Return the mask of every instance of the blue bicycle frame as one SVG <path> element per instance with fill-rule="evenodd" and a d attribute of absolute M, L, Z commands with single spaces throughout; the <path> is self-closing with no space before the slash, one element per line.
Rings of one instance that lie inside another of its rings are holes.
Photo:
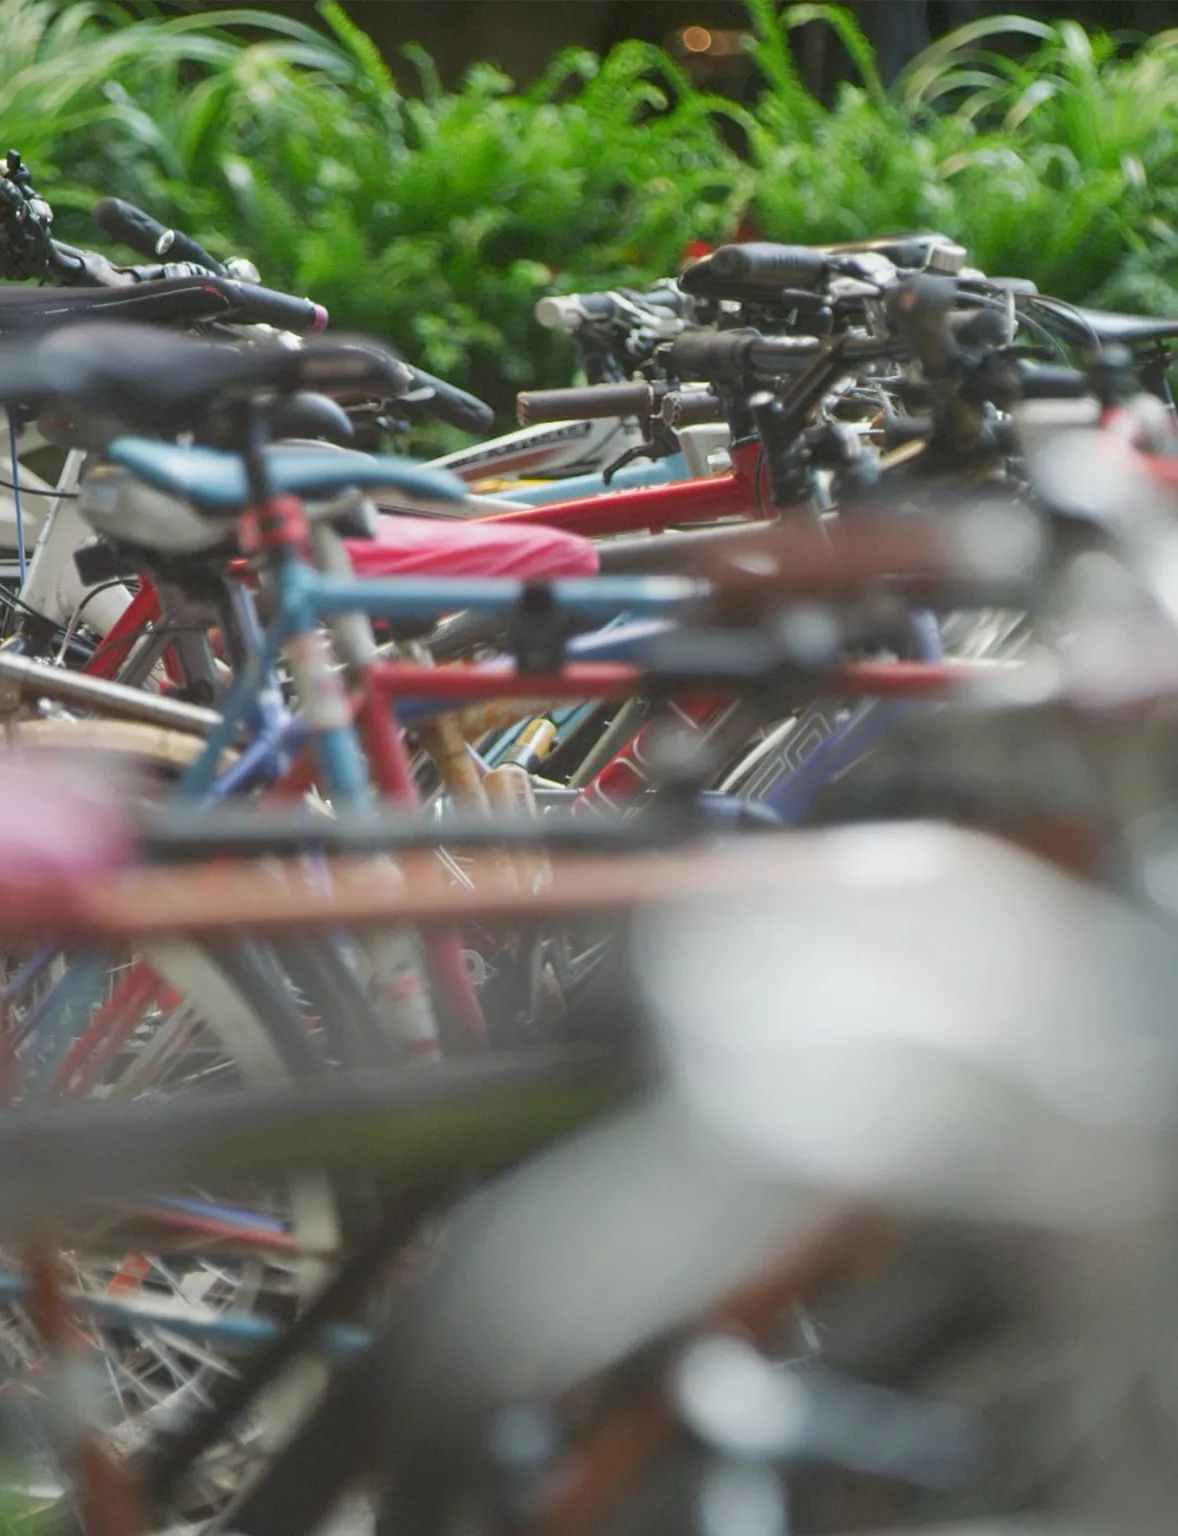
<path fill-rule="evenodd" d="M 211 734 L 205 750 L 184 775 L 179 788 L 186 797 L 204 798 L 215 785 L 220 756 L 245 730 L 285 648 L 318 635 L 321 622 L 355 612 L 395 622 L 427 622 L 447 613 L 465 609 L 510 613 L 535 585 L 502 578 L 360 580 L 324 574 L 293 558 L 284 558 L 276 569 L 276 616 L 252 665 L 234 685 L 225 701 L 222 722 Z M 673 617 L 702 592 L 702 584 L 684 577 L 628 577 L 568 579 L 545 584 L 557 606 L 591 621 L 609 620 L 621 612 Z M 370 790 L 366 760 L 352 724 L 313 698 L 304 700 L 304 735 L 313 745 L 326 790 L 343 804 L 366 798 Z M 311 689 L 325 686 L 321 665 L 307 668 L 306 681 Z"/>

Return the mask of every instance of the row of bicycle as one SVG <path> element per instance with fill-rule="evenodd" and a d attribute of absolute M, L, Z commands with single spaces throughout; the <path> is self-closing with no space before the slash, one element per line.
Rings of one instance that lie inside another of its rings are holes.
<path fill-rule="evenodd" d="M 1060 1480 L 1031 1445 L 988 1464 L 982 1421 L 1044 1367 L 1032 1350 L 966 1407 L 917 1401 L 946 1360 L 938 1223 L 1103 1216 L 1112 1165 L 1091 1095 L 1114 1081 L 1134 1153 L 1116 1171 L 1160 1202 L 1162 1159 L 1134 1116 L 1167 1082 L 1145 1001 L 1164 995 L 1170 946 L 1127 900 L 1165 907 L 1177 595 L 1170 588 L 1175 428 L 1164 375 L 1178 323 L 1081 311 L 966 267 L 966 253 L 938 234 L 835 247 L 725 246 L 655 288 L 544 299 L 537 320 L 570 332 L 586 384 L 520 395 L 521 429 L 424 464 L 382 451 L 430 415 L 477 436 L 493 425 L 487 407 L 365 338 L 323 336 L 324 313 L 112 198 L 95 215 L 149 263 L 125 268 L 53 241 L 49 205 L 10 155 L 0 251 L 6 273 L 41 285 L 0 289 L 0 399 L 10 419 L 13 576 L 0 696 L 13 761 L 6 770 L 0 891 L 9 1180 L 0 1342 L 11 1421 L 13 1497 L 112 1534 L 213 1520 L 250 1535 L 316 1529 L 349 1490 L 382 1485 L 385 1515 L 442 1535 L 465 1523 L 566 1533 L 666 1525 L 661 1488 L 702 1524 L 839 1529 L 1050 1502 Z M 791 828 L 916 815 L 987 826 L 1050 862 L 927 827 L 785 836 Z M 872 1211 L 812 1211 L 814 1187 L 872 1197 Z M 887 1297 L 932 1279 L 906 1335 Z M 1081 1059 L 1057 1076 L 1065 1030 L 1082 1025 Z M 914 1030 L 951 1070 L 906 1056 Z M 959 1304 L 978 1309 L 973 1252 Z M 1125 966 L 1142 1001 L 1125 1028 Z M 879 1209 L 922 1213 L 898 1232 Z"/>

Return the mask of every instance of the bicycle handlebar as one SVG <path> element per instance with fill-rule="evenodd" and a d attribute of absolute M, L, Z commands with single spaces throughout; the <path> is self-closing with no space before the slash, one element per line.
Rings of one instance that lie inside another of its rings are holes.
<path fill-rule="evenodd" d="M 928 268 L 950 273 L 960 270 L 965 258 L 965 249 L 941 236 L 911 236 L 851 243 L 844 246 L 818 247 L 761 242 L 724 245 L 686 270 L 679 278 L 681 287 L 689 293 L 751 301 L 760 298 L 789 298 L 788 289 L 800 295 L 814 295 L 822 290 L 824 278 L 840 273 L 875 280 L 878 276 L 872 264 L 883 263 L 893 268 Z M 858 270 L 867 263 L 868 271 Z"/>
<path fill-rule="evenodd" d="M 326 329 L 328 322 L 328 313 L 324 307 L 307 298 L 302 298 L 249 283 L 233 280 L 243 299 L 243 309 L 234 317 L 234 323 L 270 325 L 280 330 L 316 334 Z"/>
<path fill-rule="evenodd" d="M 97 225 L 110 238 L 119 240 L 145 257 L 168 257 L 174 260 L 191 262 L 219 276 L 227 276 L 227 268 L 194 239 L 181 231 L 169 229 L 149 214 L 130 203 L 118 198 L 103 198 L 94 205 L 92 214 Z"/>
<path fill-rule="evenodd" d="M 1019 391 L 1023 399 L 1075 399 L 1082 398 L 1094 392 L 1093 380 L 1087 372 L 1062 365 L 1022 363 L 1017 370 Z"/>
<path fill-rule="evenodd" d="M 778 244 L 769 242 L 722 245 L 710 257 L 712 270 L 720 276 L 773 290 L 783 287 L 815 288 L 827 269 L 828 259 L 823 252 L 809 247 Z"/>
<path fill-rule="evenodd" d="M 484 401 L 411 364 L 405 364 L 412 379 L 410 394 L 427 390 L 428 397 L 417 402 L 435 418 L 461 430 L 473 434 L 484 432 L 493 424 L 494 410 Z"/>
<path fill-rule="evenodd" d="M 524 391 L 517 394 L 517 416 L 521 426 L 560 421 L 649 415 L 654 403 L 654 391 L 648 382 L 640 380 L 623 383 L 548 390 Z"/>
<path fill-rule="evenodd" d="M 317 333 L 327 327 L 327 310 L 310 300 L 229 276 L 226 268 L 190 237 L 169 230 L 138 207 L 117 198 L 100 199 L 93 211 L 100 228 L 145 255 L 174 255 L 178 261 L 118 266 L 100 254 L 55 241 L 50 233 L 52 210 L 31 190 L 0 176 L 0 196 L 7 275 L 19 277 L 53 274 L 64 285 L 114 288 L 178 277 L 208 278 L 231 284 L 233 323 L 260 324 L 299 333 Z"/>
<path fill-rule="evenodd" d="M 136 281 L 164 276 L 198 275 L 201 270 L 223 278 L 230 277 L 227 269 L 190 236 L 167 227 L 136 206 L 118 198 L 103 198 L 94 206 L 93 215 L 103 232 L 145 255 L 168 256 L 177 259 L 161 268 L 133 267 L 112 269 L 129 274 Z M 245 324 L 264 324 L 295 332 L 319 333 L 327 327 L 327 311 L 312 301 L 233 278 L 244 302 L 233 320 Z M 437 418 L 468 432 L 481 432 L 491 425 L 494 414 L 484 402 L 420 369 L 410 368 L 413 379 L 410 390 L 428 391 L 428 399 L 420 402 Z"/>
<path fill-rule="evenodd" d="M 616 290 L 544 297 L 537 302 L 534 312 L 537 322 L 546 328 L 574 332 L 586 324 L 635 320 L 635 311 L 658 309 L 669 319 L 682 317 L 687 313 L 688 297 L 675 286 L 667 285 L 647 291 Z"/>
<path fill-rule="evenodd" d="M 216 275 L 224 274 L 228 269 L 191 236 L 180 230 L 168 229 L 157 243 L 156 254 L 194 263 L 206 267 Z"/>
<path fill-rule="evenodd" d="M 26 266 L 34 256 L 40 273 L 51 272 L 63 283 L 75 286 L 122 287 L 181 276 L 215 282 L 229 303 L 231 324 L 266 325 L 291 332 L 315 334 L 326 329 L 328 312 L 312 300 L 267 288 L 236 276 L 189 235 L 169 229 L 139 207 L 118 198 L 99 199 L 92 213 L 101 230 L 144 256 L 170 257 L 174 260 L 138 265 L 116 265 L 100 254 L 56 242 L 49 233 L 52 210 L 27 189 L 0 177 L 0 210 L 6 202 L 11 214 L 9 222 L 23 235 L 20 253 Z M 435 417 L 471 434 L 484 431 L 493 423 L 493 411 L 483 401 L 422 370 L 402 363 L 406 383 L 397 392 L 399 397 L 425 396 L 417 402 Z"/>
<path fill-rule="evenodd" d="M 757 332 L 743 331 L 719 332 L 699 331 L 683 335 L 669 344 L 670 370 L 681 380 L 716 380 L 751 373 L 773 376 L 791 372 L 796 365 L 813 357 L 822 346 L 818 338 L 806 336 L 766 337 Z"/>
<path fill-rule="evenodd" d="M 224 317 L 230 324 L 267 325 L 290 332 L 318 334 L 328 325 L 328 312 L 314 301 L 213 273 L 199 264 L 190 262 L 162 263 L 116 266 L 99 253 L 75 248 L 50 239 L 47 249 L 49 269 L 65 285 L 117 288 L 180 277 L 203 278 L 213 281 L 233 300 L 231 313 Z"/>
<path fill-rule="evenodd" d="M 934 262 L 939 270 L 946 272 L 956 271 L 963 265 L 967 251 L 944 234 L 929 232 L 871 238 L 827 245 L 818 248 L 829 258 L 843 258 L 864 255 L 880 255 L 892 262 L 897 268 L 920 269 Z"/>
<path fill-rule="evenodd" d="M 665 426 L 676 432 L 681 428 L 718 422 L 724 419 L 723 405 L 719 397 L 709 391 L 689 391 L 673 390 L 664 396 L 660 406 L 660 417 Z"/>

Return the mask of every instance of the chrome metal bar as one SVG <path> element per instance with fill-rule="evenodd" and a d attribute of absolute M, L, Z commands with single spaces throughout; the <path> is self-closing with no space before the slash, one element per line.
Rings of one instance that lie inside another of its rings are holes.
<path fill-rule="evenodd" d="M 57 667 L 0 649 L 0 684 L 7 683 L 27 698 L 40 697 L 103 715 L 134 720 L 200 736 L 206 736 L 222 719 L 217 711 L 152 694 L 114 682 Z"/>

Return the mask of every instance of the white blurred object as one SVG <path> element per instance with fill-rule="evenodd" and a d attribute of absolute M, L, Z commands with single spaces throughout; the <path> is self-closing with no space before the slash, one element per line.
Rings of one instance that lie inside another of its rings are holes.
<path fill-rule="evenodd" d="M 793 835 L 808 845 L 810 878 L 779 894 L 651 910 L 637 918 L 634 946 L 648 1005 L 656 1017 L 668 1083 L 533 1160 L 468 1202 L 450 1221 L 394 1338 L 400 1405 L 415 1423 L 458 1426 L 465 1413 L 560 1392 L 705 1308 L 805 1231 L 835 1187 L 927 1212 L 1104 1229 L 1161 1209 L 1169 1200 L 1178 1068 L 1178 954 L 1168 930 L 1119 901 L 990 838 L 944 828 L 907 825 Z"/>
<path fill-rule="evenodd" d="M 717 1138 L 785 1178 L 842 1187 L 933 1212 L 1070 1225 L 1137 1219 L 1170 1199 L 1169 1155 L 1178 1103 L 1178 958 L 1170 931 L 1127 904 L 993 839 L 939 827 L 906 825 L 820 833 L 826 857 L 816 878 L 775 898 L 729 899 L 713 908 L 649 911 L 635 925 L 636 960 L 676 1091 Z"/>
<path fill-rule="evenodd" d="M 1016 430 L 1020 447 L 1025 455 L 1049 441 L 1063 430 L 1097 429 L 1101 408 L 1099 402 L 1093 394 L 1077 398 L 1049 398 L 1021 401 L 1012 406 L 1010 414 Z"/>
<path fill-rule="evenodd" d="M 776 1170 L 764 1170 L 740 1148 L 718 1142 L 687 1106 L 665 1091 L 658 1091 L 543 1154 L 470 1201 L 450 1221 L 395 1346 L 404 1403 L 415 1420 L 448 1423 L 457 1415 L 501 1403 L 550 1397 L 612 1364 L 666 1329 L 693 1318 L 785 1247 L 821 1209 L 817 1197 L 785 1190 Z"/>
<path fill-rule="evenodd" d="M 1178 508 L 1175 492 L 1152 475 L 1139 451 L 1121 435 L 1081 423 L 1086 401 L 1034 402 L 1034 409 L 1022 407 L 1016 416 L 1030 480 L 1036 493 L 1055 511 L 1096 523 L 1123 535 L 1147 531 L 1156 523 L 1172 519 Z"/>

